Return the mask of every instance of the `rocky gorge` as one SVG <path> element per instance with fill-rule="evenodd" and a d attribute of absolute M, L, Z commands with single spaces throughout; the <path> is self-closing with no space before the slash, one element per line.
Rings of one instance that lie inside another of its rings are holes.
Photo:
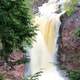
<path fill-rule="evenodd" d="M 61 16 L 61 21 L 62 23 L 60 29 L 61 43 L 60 42 L 59 53 L 60 57 L 61 65 L 70 70 L 75 70 L 73 69 L 77 70 L 76 69 L 80 70 L 80 38 L 75 35 L 76 30 L 80 28 L 80 7 L 77 7 L 77 8 L 73 14 L 69 17 L 65 14 Z"/>
<path fill-rule="evenodd" d="M 58 55 L 59 65 L 63 68 L 69 70 L 80 70 L 80 38 L 76 37 L 75 32 L 79 27 L 80 29 L 80 6 L 78 6 L 74 13 L 70 16 L 65 15 L 67 14 L 62 15 L 60 19 L 61 19 L 61 24 L 59 32 L 60 34 L 58 41 L 59 48 L 58 51 Z M 22 64 L 18 66 L 15 66 L 16 69 L 11 71 L 5 71 L 4 69 L 4 74 L 8 73 L 6 74 L 8 75 L 4 75 L 7 77 L 12 79 L 9 80 L 14 80 L 15 77 L 15 80 L 20 80 L 21 78 L 22 76 L 23 78 L 24 72 L 24 65 Z M 33 12 L 34 14 L 38 12 L 38 7 L 42 5 L 44 3 L 48 1 L 49 0 L 33 0 Z M 20 53 L 22 52 L 18 52 L 21 54 L 17 55 L 14 56 L 13 54 L 14 58 L 15 56 L 15 60 L 18 59 L 22 58 L 24 56 Z M 3 69 L 5 68 L 0 65 L 0 72 L 2 72 L 2 67 Z"/>
<path fill-rule="evenodd" d="M 78 28 L 80 28 L 80 4 L 78 4 L 75 11 L 74 12 L 71 16 L 67 16 L 67 14 L 63 14 L 61 17 L 61 24 L 59 32 L 60 34 L 58 41 L 59 47 L 58 53 L 59 57 L 58 56 L 59 60 L 58 58 L 60 64 L 62 67 L 70 70 L 75 69 L 75 70 L 78 69 L 79 71 L 80 67 L 80 38 L 76 37 L 75 33 Z M 47 2 L 49 0 L 34 0 L 33 7 L 33 12 L 36 13 L 38 12 L 38 7 L 42 5 L 42 4 Z"/>

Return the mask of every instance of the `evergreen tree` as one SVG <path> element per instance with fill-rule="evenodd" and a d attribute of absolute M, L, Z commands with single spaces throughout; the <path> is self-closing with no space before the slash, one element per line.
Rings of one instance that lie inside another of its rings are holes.
<path fill-rule="evenodd" d="M 33 39 L 34 41 L 34 37 L 36 34 L 36 30 L 37 30 L 35 26 L 33 26 L 33 24 L 31 22 L 31 15 L 29 13 L 29 8 L 27 8 L 27 0 L 0 0 L 0 44 L 2 44 L 2 48 L 0 52 L 0 54 L 1 58 L 2 58 L 7 62 L 8 62 L 8 58 L 14 49 L 15 50 L 19 50 L 24 51 L 25 44 L 28 48 L 28 46 L 31 46 Z"/>

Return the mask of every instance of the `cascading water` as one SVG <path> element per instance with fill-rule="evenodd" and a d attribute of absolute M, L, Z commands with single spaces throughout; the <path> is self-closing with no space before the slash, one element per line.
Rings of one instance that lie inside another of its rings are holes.
<path fill-rule="evenodd" d="M 48 3 L 44 3 L 40 8 L 39 6 L 39 13 L 40 14 L 36 15 L 35 20 L 35 24 L 38 24 L 39 30 L 38 32 L 37 30 L 36 42 L 33 43 L 33 47 L 30 52 L 31 61 L 30 63 L 31 69 L 31 73 L 33 74 L 40 71 L 43 71 L 42 76 L 39 77 L 39 80 L 67 80 L 63 78 L 60 74 L 60 73 L 57 68 L 55 64 L 56 58 L 58 47 L 57 41 L 59 34 L 58 35 L 59 31 L 59 28 L 61 23 L 60 20 L 60 16 L 66 11 L 61 11 L 61 13 L 57 13 L 57 12 L 59 9 L 60 5 L 62 5 L 64 1 L 65 0 L 49 0 Z"/>

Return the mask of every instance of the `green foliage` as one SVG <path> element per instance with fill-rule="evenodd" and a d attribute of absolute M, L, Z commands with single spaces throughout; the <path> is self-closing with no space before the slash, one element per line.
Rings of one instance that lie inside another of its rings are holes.
<path fill-rule="evenodd" d="M 36 73 L 35 74 L 24 79 L 25 80 L 39 80 L 38 77 L 41 76 L 42 71 Z"/>
<path fill-rule="evenodd" d="M 68 75 L 70 80 L 80 80 L 80 71 L 68 71 Z"/>
<path fill-rule="evenodd" d="M 26 7 L 27 3 L 26 1 L 28 0 L 0 0 L 0 41 L 2 45 L 2 49 L 0 53 L 0 56 L 4 58 L 6 61 L 13 50 L 20 50 L 24 51 L 24 48 L 25 46 L 28 47 L 32 45 L 32 41 L 34 40 L 34 36 L 36 35 L 36 29 L 37 31 L 36 26 L 35 28 L 31 22 L 31 15 L 29 13 L 29 8 Z"/>
<path fill-rule="evenodd" d="M 80 27 L 75 30 L 75 35 L 80 38 Z"/>
<path fill-rule="evenodd" d="M 70 2 L 64 4 L 66 5 L 64 6 L 66 11 L 66 14 L 69 16 L 71 16 L 74 12 L 77 5 L 79 1 L 80 0 L 70 0 Z M 79 28 L 74 32 L 77 37 L 80 38 L 80 28 Z"/>
<path fill-rule="evenodd" d="M 77 5 L 78 1 L 79 0 L 70 0 L 70 2 L 66 4 L 65 5 L 65 9 L 68 16 L 70 16 L 74 13 L 76 5 Z"/>
<path fill-rule="evenodd" d="M 1 73 L 0 76 L 0 80 L 4 80 L 4 77 Z"/>

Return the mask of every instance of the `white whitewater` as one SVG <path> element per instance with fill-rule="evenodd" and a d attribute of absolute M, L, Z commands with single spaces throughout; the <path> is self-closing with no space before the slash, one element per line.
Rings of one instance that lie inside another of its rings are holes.
<path fill-rule="evenodd" d="M 64 2 L 64 0 L 49 0 L 48 3 L 44 3 L 40 8 L 39 6 L 39 13 L 40 14 L 36 15 L 35 19 L 35 23 L 33 24 L 38 24 L 39 30 L 37 33 L 36 40 L 37 41 L 33 43 L 33 47 L 30 52 L 31 61 L 30 63 L 31 69 L 31 73 L 33 74 L 40 71 L 43 71 L 42 75 L 39 78 L 39 80 L 67 80 L 63 77 L 62 77 L 55 64 L 56 63 L 56 59 L 58 47 L 57 41 L 59 34 L 58 35 L 60 26 L 61 22 L 60 21 L 60 17 L 64 12 L 65 11 L 61 11 L 61 13 L 57 13 L 55 12 L 59 10 L 59 6 L 63 4 Z"/>

